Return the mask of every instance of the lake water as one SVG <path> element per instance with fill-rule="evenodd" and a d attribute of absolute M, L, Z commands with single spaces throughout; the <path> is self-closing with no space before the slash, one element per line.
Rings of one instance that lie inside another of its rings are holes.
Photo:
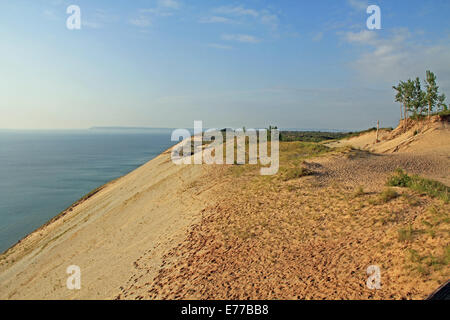
<path fill-rule="evenodd" d="M 170 141 L 171 129 L 156 129 L 122 130 L 90 130 L 32 131 L 0 130 L 0 252 L 2 252 L 92 190 L 133 170 L 156 156 L 174 144 Z"/>

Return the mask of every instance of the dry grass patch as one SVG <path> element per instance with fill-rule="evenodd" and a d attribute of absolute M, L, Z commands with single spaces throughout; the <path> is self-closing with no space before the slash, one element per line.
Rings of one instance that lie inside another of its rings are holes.
<path fill-rule="evenodd" d="M 386 203 L 398 197 L 399 196 L 397 192 L 393 189 L 391 188 L 387 188 L 380 194 L 379 198 L 380 202 L 385 203 Z"/>

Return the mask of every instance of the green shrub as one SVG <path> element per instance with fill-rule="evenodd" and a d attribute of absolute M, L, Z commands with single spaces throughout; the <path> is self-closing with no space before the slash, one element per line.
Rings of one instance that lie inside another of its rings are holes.
<path fill-rule="evenodd" d="M 440 182 L 420 177 L 416 175 L 410 176 L 400 169 L 397 169 L 394 175 L 389 178 L 387 182 L 387 186 L 405 187 L 409 188 L 418 192 L 426 194 L 432 197 L 438 198 L 442 200 L 447 203 L 450 199 L 450 188 Z"/>
<path fill-rule="evenodd" d="M 409 177 L 402 169 L 398 169 L 394 172 L 396 173 L 388 179 L 387 185 L 389 186 L 404 187 L 408 187 L 411 181 L 411 177 Z"/>

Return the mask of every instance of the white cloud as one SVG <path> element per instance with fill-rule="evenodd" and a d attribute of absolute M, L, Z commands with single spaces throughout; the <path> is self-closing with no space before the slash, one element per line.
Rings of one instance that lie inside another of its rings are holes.
<path fill-rule="evenodd" d="M 141 9 L 139 10 L 140 14 L 150 14 L 156 16 L 164 17 L 168 17 L 173 15 L 173 13 L 172 11 L 168 11 L 160 8 L 149 8 L 147 9 Z"/>
<path fill-rule="evenodd" d="M 236 22 L 228 18 L 220 16 L 213 16 L 211 17 L 202 18 L 198 21 L 201 23 L 233 23 Z"/>
<path fill-rule="evenodd" d="M 353 9 L 358 10 L 366 10 L 368 6 L 368 2 L 364 0 L 347 0 L 347 2 Z"/>
<path fill-rule="evenodd" d="M 314 42 L 319 42 L 323 39 L 324 33 L 325 32 L 319 32 L 315 34 L 312 39 L 313 39 Z"/>
<path fill-rule="evenodd" d="M 255 17 L 259 16 L 259 14 L 256 10 L 250 9 L 245 8 L 241 6 L 220 6 L 222 7 L 215 8 L 213 11 L 217 13 L 224 14 L 240 16 L 251 16 Z"/>
<path fill-rule="evenodd" d="M 178 9 L 181 7 L 181 3 L 175 0 L 158 0 L 158 5 L 159 7 L 163 7 L 177 10 Z"/>
<path fill-rule="evenodd" d="M 143 28 L 147 27 L 151 25 L 151 20 L 147 17 L 143 16 L 139 16 L 139 17 L 134 18 L 129 21 L 132 25 Z"/>
<path fill-rule="evenodd" d="M 213 12 L 222 16 L 232 17 L 237 20 L 241 22 L 248 21 L 249 18 L 252 21 L 256 21 L 271 28 L 273 30 L 278 28 L 279 21 L 279 17 L 275 14 L 267 9 L 259 10 L 252 9 L 241 6 L 223 6 L 213 9 Z"/>
<path fill-rule="evenodd" d="M 156 17 L 156 16 L 161 17 L 168 17 L 173 15 L 175 11 L 181 9 L 181 2 L 174 0 L 158 0 L 156 7 L 152 8 L 145 8 L 139 9 L 139 16 L 132 19 L 129 22 L 134 25 L 140 27 L 147 27 L 151 25 L 151 19 L 147 16 L 150 15 Z"/>
<path fill-rule="evenodd" d="M 253 36 L 244 34 L 225 34 L 220 37 L 224 40 L 229 41 L 235 41 L 243 43 L 257 43 L 261 41 L 257 38 Z"/>
<path fill-rule="evenodd" d="M 345 35 L 345 39 L 349 42 L 359 43 L 364 44 L 371 45 L 375 45 L 376 37 L 376 33 L 372 31 L 367 30 L 363 30 L 359 32 L 347 32 Z"/>
<path fill-rule="evenodd" d="M 273 14 L 266 10 L 264 10 L 261 15 L 260 22 L 268 26 L 273 29 L 277 29 L 279 21 L 279 19 L 277 15 Z"/>
<path fill-rule="evenodd" d="M 112 13 L 105 10 L 98 9 L 92 12 L 90 11 L 86 13 L 82 13 L 82 18 L 81 20 L 82 26 L 95 29 L 102 28 L 106 25 L 119 21 L 120 19 L 117 15 L 113 14 Z"/>
<path fill-rule="evenodd" d="M 425 44 L 418 39 L 418 37 L 414 36 L 406 29 L 396 29 L 388 37 L 382 38 L 375 31 L 348 32 L 343 35 L 345 41 L 351 44 L 360 46 L 362 51 L 352 65 L 362 78 L 369 81 L 376 81 L 394 83 L 402 79 L 414 78 L 418 76 L 423 79 L 426 70 L 431 70 L 437 74 L 438 80 L 444 92 L 450 88 L 450 45 L 441 43 L 433 44 Z"/>

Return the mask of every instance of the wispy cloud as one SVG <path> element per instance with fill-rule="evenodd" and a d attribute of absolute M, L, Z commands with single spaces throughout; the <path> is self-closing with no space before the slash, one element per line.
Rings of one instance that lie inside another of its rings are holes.
<path fill-rule="evenodd" d="M 133 18 L 129 20 L 129 23 L 135 26 L 143 28 L 147 27 L 151 25 L 151 21 L 148 17 L 142 16 L 138 16 L 140 17 Z"/>
<path fill-rule="evenodd" d="M 212 21 L 225 23 L 234 22 L 238 22 L 242 23 L 251 21 L 260 23 L 260 24 L 268 26 L 272 30 L 277 29 L 279 24 L 279 19 L 278 15 L 274 13 L 267 9 L 260 10 L 249 8 L 242 6 L 223 6 L 212 9 L 214 16 L 200 20 L 201 21 L 209 21 L 206 19 L 210 19 Z"/>
<path fill-rule="evenodd" d="M 211 43 L 206 46 L 217 49 L 230 50 L 232 49 L 232 46 L 225 45 L 221 44 L 213 43 Z"/>
<path fill-rule="evenodd" d="M 206 17 L 199 19 L 199 22 L 202 23 L 235 23 L 235 21 L 231 19 L 225 17 L 219 16 L 213 16 L 209 17 Z"/>
<path fill-rule="evenodd" d="M 393 30 L 387 37 L 383 38 L 376 32 L 365 30 L 358 32 L 348 32 L 341 34 L 345 42 L 354 45 L 361 46 L 362 52 L 352 63 L 352 65 L 364 79 L 372 81 L 394 82 L 402 79 L 413 78 L 417 76 L 422 76 L 426 70 L 430 69 L 437 73 L 441 85 L 446 88 L 450 88 L 450 51 L 450 45 L 441 43 L 426 44 L 418 38 L 416 34 L 412 34 L 408 29 L 403 28 Z"/>
<path fill-rule="evenodd" d="M 120 19 L 118 16 L 106 10 L 98 9 L 97 9 L 93 11 L 88 11 L 87 13 L 83 13 L 81 21 L 83 27 L 85 27 L 95 29 L 103 28 L 107 25 L 119 21 Z"/>
<path fill-rule="evenodd" d="M 314 42 L 319 42 L 323 39 L 324 33 L 323 31 L 319 32 L 316 32 L 318 33 L 314 34 L 312 38 Z"/>
<path fill-rule="evenodd" d="M 366 22 L 365 18 L 361 16 L 362 10 L 365 14 L 365 11 L 368 5 L 368 2 L 364 0 L 346 0 L 347 6 L 335 11 L 332 15 L 319 26 L 319 30 L 310 33 L 311 39 L 315 42 L 319 42 L 326 36 L 334 35 L 335 37 L 336 33 L 340 34 L 344 31 L 354 30 L 352 31 L 360 30 L 366 26 Z M 357 18 L 354 18 L 356 14 Z M 350 7 L 350 11 L 348 7 Z"/>
<path fill-rule="evenodd" d="M 211 11 L 214 15 L 202 18 L 197 22 L 202 23 L 240 24 L 244 27 L 252 26 L 253 30 L 255 26 L 268 28 L 272 34 L 278 28 L 279 22 L 279 18 L 277 14 L 267 9 L 256 9 L 245 7 L 241 5 L 230 5 L 226 6 L 222 6 L 214 8 Z M 261 39 L 254 36 L 242 33 L 237 34 L 222 34 L 221 39 L 225 41 L 233 41 L 243 43 L 251 43 L 253 44 L 261 42 Z"/>
<path fill-rule="evenodd" d="M 222 40 L 230 41 L 234 41 L 244 43 L 251 43 L 256 44 L 254 43 L 259 43 L 261 40 L 251 35 L 241 34 L 224 34 L 221 36 Z"/>
<path fill-rule="evenodd" d="M 364 0 L 347 0 L 348 5 L 354 9 L 355 10 L 361 11 L 362 10 L 366 10 L 368 6 L 368 1 Z"/>
<path fill-rule="evenodd" d="M 278 28 L 279 20 L 278 16 L 277 15 L 272 13 L 267 10 L 263 10 L 260 16 L 260 20 L 262 24 L 264 24 L 268 26 L 272 29 L 274 30 Z"/>
<path fill-rule="evenodd" d="M 169 16 L 173 15 L 175 11 L 179 10 L 181 7 L 181 3 L 177 1 L 173 0 L 159 0 L 156 7 L 151 8 L 147 8 L 139 9 L 140 13 L 148 13 L 153 14 L 159 16 Z"/>
<path fill-rule="evenodd" d="M 173 0 L 158 0 L 158 5 L 159 7 L 163 7 L 172 9 L 176 9 L 176 10 L 180 8 L 181 7 L 181 3 L 179 1 Z"/>
<path fill-rule="evenodd" d="M 152 21 L 151 17 L 168 17 L 173 15 L 175 11 L 179 10 L 182 5 L 180 1 L 172 0 L 158 0 L 156 6 L 152 8 L 143 8 L 139 9 L 139 13 L 138 16 L 133 18 L 129 20 L 129 23 L 138 27 L 144 28 L 152 25 Z"/>
<path fill-rule="evenodd" d="M 359 32 L 348 32 L 344 34 L 345 38 L 346 41 L 352 43 L 357 43 L 369 45 L 375 45 L 380 42 L 379 41 L 379 40 L 376 33 L 372 31 L 364 30 L 363 30 Z"/>
<path fill-rule="evenodd" d="M 251 9 L 244 8 L 243 6 L 222 6 L 217 8 L 213 9 L 213 13 L 214 12 L 221 14 L 233 15 L 242 16 L 251 16 L 255 17 L 259 16 L 259 15 L 258 11 Z"/>

